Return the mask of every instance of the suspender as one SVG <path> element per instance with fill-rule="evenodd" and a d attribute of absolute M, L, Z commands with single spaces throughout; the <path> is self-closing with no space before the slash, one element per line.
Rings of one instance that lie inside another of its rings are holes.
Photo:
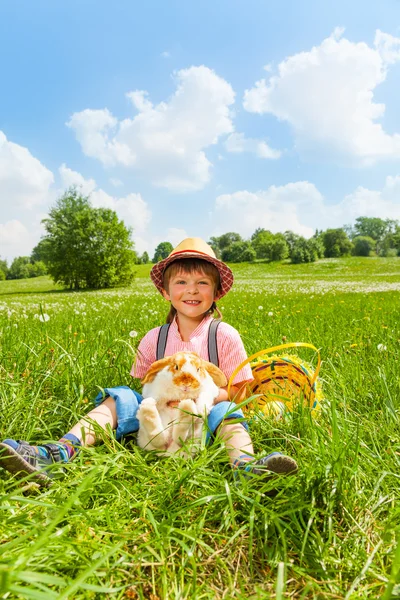
<path fill-rule="evenodd" d="M 166 346 L 169 328 L 171 324 L 167 323 L 160 327 L 159 335 L 158 336 L 156 354 L 156 360 L 159 360 L 164 357 L 165 353 Z"/>
<path fill-rule="evenodd" d="M 217 330 L 221 322 L 221 319 L 213 319 L 209 327 L 208 336 L 208 348 L 209 362 L 213 363 L 217 367 L 219 366 L 219 362 L 217 342 Z"/>
<path fill-rule="evenodd" d="M 208 350 L 209 362 L 210 362 L 217 366 L 219 365 L 218 349 L 217 342 L 217 330 L 221 322 L 221 319 L 213 319 L 210 324 L 208 334 Z M 159 360 L 164 357 L 167 341 L 170 324 L 164 324 L 160 329 L 157 342 L 156 356 L 156 360 Z"/>

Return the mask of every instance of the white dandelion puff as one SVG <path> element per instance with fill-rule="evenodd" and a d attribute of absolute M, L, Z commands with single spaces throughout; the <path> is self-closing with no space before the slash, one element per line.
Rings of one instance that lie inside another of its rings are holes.
<path fill-rule="evenodd" d="M 41 322 L 45 322 L 49 321 L 50 318 L 48 314 L 44 313 L 38 316 L 38 317 Z"/>
<path fill-rule="evenodd" d="M 274 313 L 270 311 L 269 313 L 268 311 L 268 316 L 271 317 L 272 317 Z"/>
<path fill-rule="evenodd" d="M 259 311 L 260 310 L 263 310 L 263 306 L 259 305 L 261 306 L 258 306 Z"/>
<path fill-rule="evenodd" d="M 132 338 L 133 338 L 137 337 L 138 333 L 138 332 L 133 330 L 129 332 L 129 336 Z"/>
<path fill-rule="evenodd" d="M 387 346 L 381 343 L 377 345 L 377 349 L 382 352 L 387 350 Z"/>

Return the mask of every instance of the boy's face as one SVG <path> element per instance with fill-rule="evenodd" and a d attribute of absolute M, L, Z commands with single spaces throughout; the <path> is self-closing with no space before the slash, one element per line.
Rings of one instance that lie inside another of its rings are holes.
<path fill-rule="evenodd" d="M 163 295 L 166 300 L 170 301 L 179 314 L 193 318 L 199 318 L 207 312 L 219 295 L 215 291 L 215 284 L 211 277 L 200 271 L 189 273 L 180 271 L 169 279 L 168 286 L 168 290 L 163 289 Z"/>

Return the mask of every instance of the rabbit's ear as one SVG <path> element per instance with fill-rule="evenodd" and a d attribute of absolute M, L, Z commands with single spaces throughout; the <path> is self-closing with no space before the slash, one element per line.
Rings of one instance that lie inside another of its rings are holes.
<path fill-rule="evenodd" d="M 156 376 L 163 368 L 172 364 L 171 357 L 166 357 L 155 362 L 151 365 L 144 377 L 141 381 L 142 385 L 148 383 L 152 382 Z"/>
<path fill-rule="evenodd" d="M 217 367 L 213 364 L 207 361 L 203 361 L 203 366 L 212 378 L 215 384 L 219 387 L 223 387 L 227 385 L 227 379 L 224 373 Z"/>

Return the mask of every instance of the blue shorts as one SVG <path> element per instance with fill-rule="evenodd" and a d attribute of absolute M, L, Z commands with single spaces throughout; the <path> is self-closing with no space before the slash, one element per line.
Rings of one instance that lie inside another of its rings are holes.
<path fill-rule="evenodd" d="M 116 436 L 119 440 L 124 436 L 139 430 L 139 422 L 136 416 L 139 406 L 143 399 L 141 395 L 127 386 L 118 386 L 111 388 L 104 388 L 104 393 L 100 392 L 97 396 L 94 401 L 97 406 L 102 403 L 106 396 L 110 396 L 116 401 L 117 422 Z M 248 429 L 242 410 L 237 408 L 235 403 L 225 401 L 217 404 L 213 407 L 208 417 L 207 424 L 208 428 L 206 438 L 207 444 L 211 441 L 213 435 L 224 419 L 238 419 L 242 421 L 245 428 Z"/>

